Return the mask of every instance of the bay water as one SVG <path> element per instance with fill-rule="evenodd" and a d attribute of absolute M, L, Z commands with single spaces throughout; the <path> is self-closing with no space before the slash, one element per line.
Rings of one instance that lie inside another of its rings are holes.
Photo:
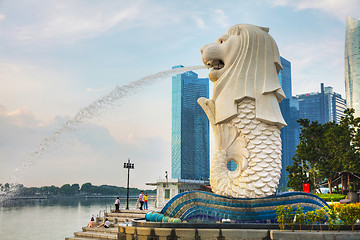
<path fill-rule="evenodd" d="M 82 231 L 82 227 L 85 227 L 92 216 L 96 217 L 100 213 L 102 217 L 105 209 L 110 212 L 110 208 L 115 209 L 114 205 L 115 197 L 113 198 L 59 199 L 27 200 L 12 200 L 0 207 L 0 240 L 7 240 L 63 240 L 67 237 L 72 237 L 74 232 Z M 129 200 L 129 209 L 135 209 L 137 199 L 133 198 Z M 120 198 L 120 209 L 125 209 L 126 205 L 126 198 Z M 149 209 L 153 208 L 154 204 L 154 199 L 149 199 Z"/>

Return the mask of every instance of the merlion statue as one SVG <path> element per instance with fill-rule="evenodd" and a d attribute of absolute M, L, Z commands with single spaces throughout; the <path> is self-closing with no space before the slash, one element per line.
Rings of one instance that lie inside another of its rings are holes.
<path fill-rule="evenodd" d="M 241 198 L 260 198 L 274 194 L 280 179 L 281 169 L 281 146 L 280 129 L 286 125 L 279 108 L 279 103 L 285 96 L 278 79 L 278 73 L 282 68 L 278 48 L 274 40 L 268 33 L 269 29 L 245 24 L 241 24 L 232 27 L 214 43 L 206 45 L 201 48 L 203 63 L 212 68 L 208 78 L 214 82 L 214 86 L 212 99 L 199 98 L 198 102 L 206 113 L 212 126 L 215 140 L 213 158 L 211 163 L 210 182 L 213 192 L 220 195 Z M 230 171 L 227 167 L 228 161 L 234 161 L 237 166 L 236 171 Z"/>

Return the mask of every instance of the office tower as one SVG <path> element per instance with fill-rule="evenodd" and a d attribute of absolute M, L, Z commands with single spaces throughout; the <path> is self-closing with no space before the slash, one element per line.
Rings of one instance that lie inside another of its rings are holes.
<path fill-rule="evenodd" d="M 315 92 L 298 95 L 296 97 L 299 102 L 299 118 L 309 119 L 311 121 L 317 121 L 323 125 L 325 122 L 334 121 L 337 123 L 340 121 L 341 116 L 344 116 L 344 111 L 346 108 L 346 100 L 342 98 L 340 94 L 333 92 L 333 88 L 329 86 L 325 88 L 323 83 L 321 83 L 321 92 Z"/>
<path fill-rule="evenodd" d="M 346 95 L 347 107 L 355 109 L 355 116 L 360 116 L 360 21 L 351 17 L 347 17 L 346 24 L 345 50 L 345 85 Z"/>
<path fill-rule="evenodd" d="M 172 178 L 177 179 L 209 179 L 209 124 L 208 119 L 203 110 L 197 102 L 197 99 L 201 97 L 209 98 L 209 78 L 202 79 L 194 72 L 190 71 L 185 73 L 176 75 L 172 79 Z M 172 68 L 184 67 L 180 65 Z"/>
<path fill-rule="evenodd" d="M 295 153 L 297 146 L 299 142 L 299 134 L 300 130 L 299 125 L 297 122 L 299 115 L 299 104 L 297 99 L 292 97 L 291 65 L 289 61 L 282 57 L 281 58 L 281 63 L 283 67 L 279 74 L 279 81 L 282 88 L 285 94 L 286 98 L 281 101 L 280 106 L 281 111 L 284 119 L 288 126 L 281 128 L 282 150 L 282 164 L 281 177 L 279 181 L 279 187 L 286 187 L 288 179 L 287 180 L 288 172 L 286 171 L 286 167 L 293 164 L 293 157 Z"/>
<path fill-rule="evenodd" d="M 344 112 L 347 107 L 346 100 L 342 98 L 340 94 L 336 93 L 335 92 L 332 98 L 332 121 L 334 121 L 337 123 L 339 123 L 341 119 L 341 117 L 345 115 Z"/>

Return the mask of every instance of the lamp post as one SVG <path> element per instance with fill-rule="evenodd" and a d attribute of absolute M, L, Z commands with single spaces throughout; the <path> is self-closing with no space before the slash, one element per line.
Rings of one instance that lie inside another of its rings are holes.
<path fill-rule="evenodd" d="M 168 185 L 168 174 L 166 170 L 165 172 L 166 184 L 166 188 Z"/>
<path fill-rule="evenodd" d="M 125 166 L 123 167 L 128 169 L 127 182 L 127 199 L 126 210 L 129 210 L 129 177 L 130 169 L 134 169 L 134 163 L 130 163 L 130 159 L 129 157 L 127 164 L 125 161 L 124 165 Z"/>

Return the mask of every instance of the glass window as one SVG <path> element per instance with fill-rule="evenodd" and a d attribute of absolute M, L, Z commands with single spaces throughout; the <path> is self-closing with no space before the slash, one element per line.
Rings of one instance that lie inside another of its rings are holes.
<path fill-rule="evenodd" d="M 167 201 L 170 197 L 170 189 L 165 189 L 165 198 Z"/>

